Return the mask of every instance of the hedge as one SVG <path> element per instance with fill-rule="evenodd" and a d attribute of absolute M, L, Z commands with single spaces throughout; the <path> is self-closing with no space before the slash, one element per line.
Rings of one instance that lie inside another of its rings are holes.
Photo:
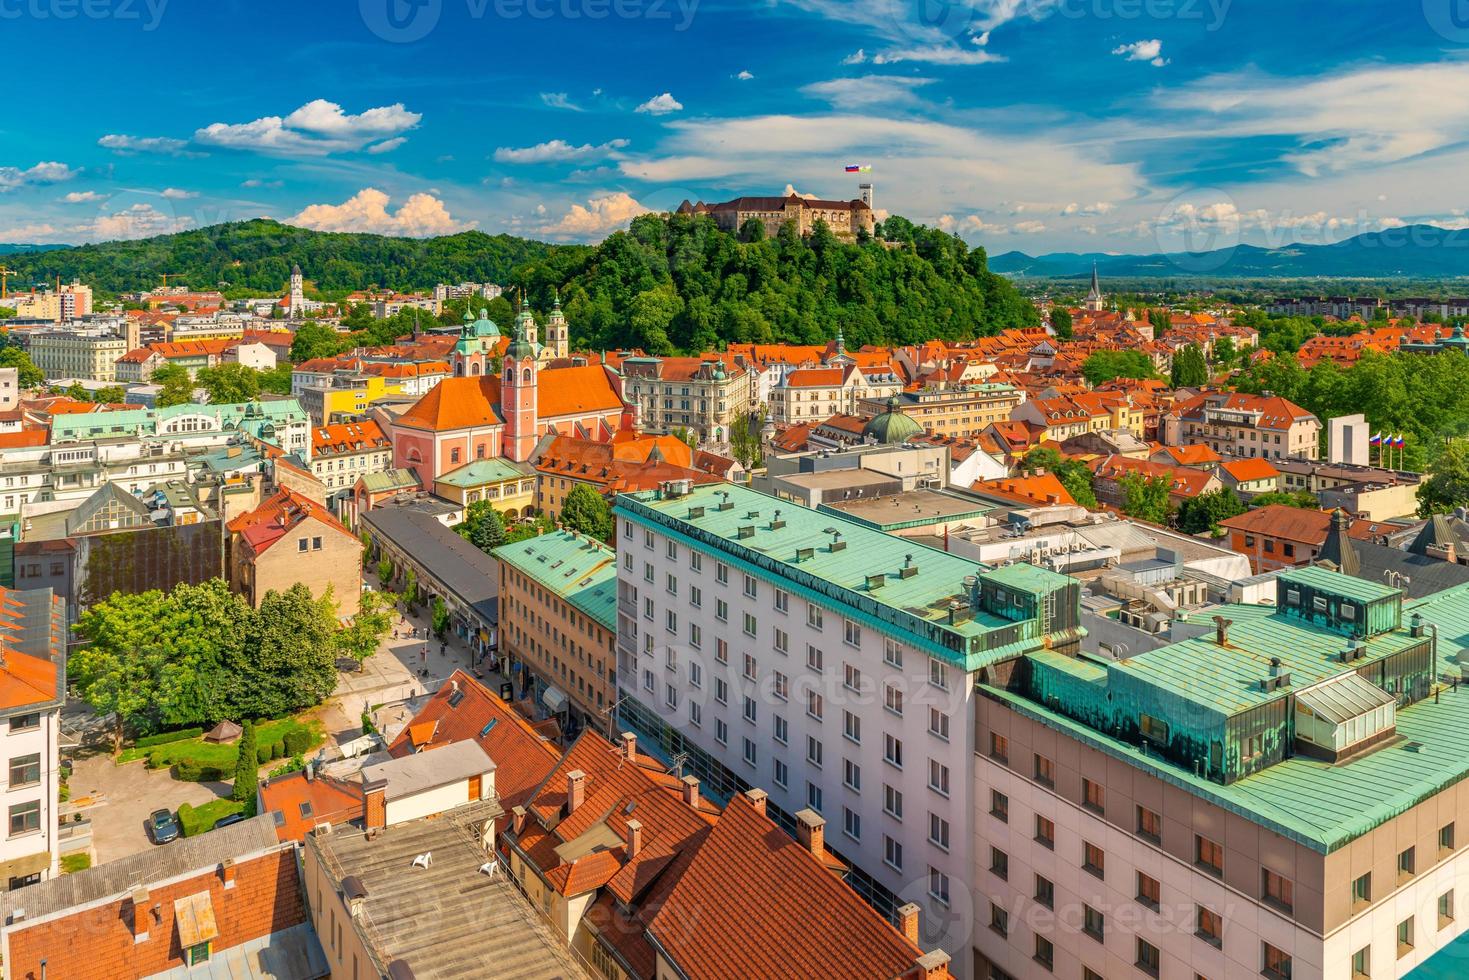
<path fill-rule="evenodd" d="M 285 757 L 303 756 L 309 749 L 311 744 L 311 733 L 303 728 L 287 732 L 283 740 Z"/>
<path fill-rule="evenodd" d="M 136 748 L 142 748 L 166 744 L 202 736 L 205 729 L 198 727 L 194 727 L 171 732 L 156 734 L 136 739 L 133 744 Z"/>
<path fill-rule="evenodd" d="M 187 803 L 182 804 L 178 807 L 177 816 L 182 835 L 186 837 L 192 837 L 213 829 L 214 824 L 221 818 L 236 813 L 246 812 L 247 808 L 245 804 L 226 799 L 220 799 L 195 807 Z"/>
<path fill-rule="evenodd" d="M 180 781 L 201 782 L 221 782 L 232 777 L 233 773 L 227 774 L 225 770 L 211 765 L 200 765 L 191 760 L 182 760 L 173 767 L 173 776 Z M 150 758 L 150 764 L 154 761 Z"/>

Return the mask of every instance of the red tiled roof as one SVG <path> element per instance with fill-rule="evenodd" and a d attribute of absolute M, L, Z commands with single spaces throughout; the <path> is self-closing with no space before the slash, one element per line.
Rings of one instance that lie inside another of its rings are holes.
<path fill-rule="evenodd" d="M 0 449 L 31 447 L 45 445 L 49 436 L 49 429 L 41 427 L 25 428 L 17 431 L 0 432 Z"/>
<path fill-rule="evenodd" d="M 498 376 L 480 376 L 476 377 L 450 377 L 444 379 L 397 419 L 395 424 L 413 428 L 446 431 L 476 427 L 504 425 L 499 409 L 501 398 L 501 386 Z"/>
<path fill-rule="evenodd" d="M 1236 481 L 1242 483 L 1275 478 L 1281 474 L 1267 459 L 1258 457 L 1243 459 L 1221 462 L 1221 468 L 1228 472 Z"/>
<path fill-rule="evenodd" d="M 1325 541 L 1331 524 L 1332 515 L 1330 511 L 1300 508 L 1282 504 L 1272 504 L 1250 510 L 1243 514 L 1220 521 L 1220 526 L 1228 529 L 1318 546 Z M 1380 526 L 1368 520 L 1355 519 L 1348 531 L 1350 537 L 1369 541 L 1375 537 L 1373 529 Z"/>
<path fill-rule="evenodd" d="M 1210 483 L 1216 479 L 1210 472 L 1131 458 L 1117 455 L 1110 455 L 1093 460 L 1088 465 L 1099 479 L 1122 480 L 1127 474 L 1136 474 L 1146 479 L 1163 479 L 1168 480 L 1171 494 L 1183 497 L 1195 497 L 1207 491 Z"/>
<path fill-rule="evenodd" d="M 312 430 L 312 457 L 340 454 L 377 448 L 382 449 L 390 448 L 391 444 L 376 421 L 369 420 L 360 422 L 342 423 L 317 427 Z"/>
<path fill-rule="evenodd" d="M 1057 477 L 1052 472 L 1024 477 L 1018 477 L 987 481 L 976 481 L 970 489 L 1034 505 L 1076 505 L 1076 501 Z"/>
<path fill-rule="evenodd" d="M 1162 452 L 1166 453 L 1176 463 L 1181 466 L 1194 466 L 1220 462 L 1222 458 L 1218 453 L 1206 444 L 1191 444 L 1193 445 L 1163 447 Z"/>
<path fill-rule="evenodd" d="M 542 423 L 562 417 L 589 415 L 599 413 L 621 412 L 625 407 L 613 387 L 607 371 L 599 364 L 582 366 L 545 369 L 537 375 L 537 406 L 538 416 Z"/>
<path fill-rule="evenodd" d="M 792 388 L 819 387 L 837 387 L 843 383 L 845 371 L 840 368 L 811 368 L 792 371 L 785 379 L 784 386 Z"/>
<path fill-rule="evenodd" d="M 286 487 L 282 487 L 276 494 L 251 511 L 237 516 L 228 523 L 231 533 L 239 534 L 257 555 L 262 553 L 292 529 L 307 519 L 314 518 L 345 535 L 355 537 L 322 505 Z"/>
<path fill-rule="evenodd" d="M 262 812 L 275 812 L 282 814 L 275 827 L 280 841 L 302 841 L 315 826 L 322 823 L 333 824 L 363 819 L 364 801 L 361 785 L 348 782 L 323 774 L 307 779 L 305 772 L 299 771 L 260 782 L 259 790 L 263 807 Z M 303 813 L 302 804 L 308 805 L 308 810 Z"/>
<path fill-rule="evenodd" d="M 541 738 L 521 716 L 466 672 L 458 669 L 414 718 L 411 725 L 436 724 L 431 740 L 420 747 L 433 748 L 465 740 L 475 740 L 496 764 L 496 791 L 506 811 L 524 803 L 556 764 L 559 753 L 553 745 Z M 388 748 L 395 758 L 411 754 L 414 748 L 409 730 L 405 728 Z M 455 707 L 449 705 L 456 680 L 464 697 Z"/>
<path fill-rule="evenodd" d="M 803 980 L 814 977 L 896 977 L 910 974 L 923 952 L 887 922 L 806 848 L 786 834 L 742 794 L 733 798 L 649 924 L 648 934 L 669 954 L 681 975 L 692 980 L 721 980 L 732 977 Z"/>

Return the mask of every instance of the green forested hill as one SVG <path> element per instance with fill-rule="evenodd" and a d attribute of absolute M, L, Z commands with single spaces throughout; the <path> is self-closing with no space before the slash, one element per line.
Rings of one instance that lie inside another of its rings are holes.
<path fill-rule="evenodd" d="M 119 241 L 6 257 L 6 264 L 20 272 L 11 283 L 77 278 L 108 294 L 159 286 L 161 274 L 170 274 L 170 284 L 200 289 L 222 288 L 239 292 L 276 292 L 285 288 L 293 264 L 301 265 L 304 275 L 319 291 L 339 293 L 375 285 L 394 288 L 431 287 L 438 282 L 508 281 L 517 265 L 544 258 L 559 250 L 582 251 L 578 246 L 559 247 L 509 236 L 470 232 L 432 239 L 408 239 L 365 234 L 322 233 L 260 219 L 133 241 Z"/>
<path fill-rule="evenodd" d="M 593 250 L 556 252 L 524 272 L 534 302 L 545 303 L 553 286 L 560 286 L 575 344 L 595 348 L 640 347 L 652 353 L 707 350 L 731 342 L 824 342 L 842 328 L 849 346 L 966 338 L 1039 322 L 1034 307 L 1003 278 L 988 271 L 985 253 L 950 235 L 893 217 L 882 228 L 890 243 L 842 244 L 822 227 L 804 240 L 788 226 L 774 239 L 722 233 L 708 217 L 647 215 L 634 219 L 627 231 L 615 233 Z"/>
<path fill-rule="evenodd" d="M 292 265 L 299 262 L 310 287 L 330 297 L 374 285 L 406 290 L 428 288 L 439 282 L 486 281 L 525 286 L 533 306 L 543 312 L 559 287 L 576 346 L 603 349 L 639 347 L 654 353 L 707 350 L 732 342 L 824 342 L 842 328 L 849 346 L 966 338 L 1037 323 L 1036 310 L 1004 278 L 989 271 L 985 253 L 955 237 L 893 217 L 885 223 L 884 242 L 841 243 L 821 226 L 805 240 L 788 228 L 775 238 L 722 233 L 709 218 L 648 214 L 596 246 L 555 246 L 508 236 L 474 232 L 423 240 L 314 232 L 263 219 L 136 241 L 111 242 L 6 259 L 20 273 L 11 283 L 77 278 L 108 294 L 154 287 L 167 272 L 173 285 L 271 293 L 285 288 Z"/>

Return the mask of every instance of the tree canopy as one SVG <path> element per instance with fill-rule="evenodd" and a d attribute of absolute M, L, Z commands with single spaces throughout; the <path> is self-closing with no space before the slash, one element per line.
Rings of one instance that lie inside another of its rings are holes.
<path fill-rule="evenodd" d="M 1083 462 L 1064 457 L 1057 450 L 1046 447 L 1038 447 L 1029 451 L 1021 462 L 1022 472 L 1033 473 L 1043 470 L 1056 476 L 1074 500 L 1080 505 L 1094 510 L 1099 506 L 1093 488 L 1094 474 Z"/>
<path fill-rule="evenodd" d="M 579 482 L 568 493 L 562 505 L 561 520 L 568 527 L 602 541 L 610 541 L 613 533 L 613 519 L 606 500 L 589 485 Z"/>
<path fill-rule="evenodd" d="M 1151 359 L 1144 352 L 1131 350 L 1105 350 L 1096 352 L 1087 357 L 1082 366 L 1082 374 L 1091 385 L 1099 385 L 1118 378 L 1144 379 L 1154 377 L 1156 373 Z"/>
<path fill-rule="evenodd" d="M 1172 363 L 1170 382 L 1173 388 L 1202 386 L 1208 382 L 1209 374 L 1207 363 L 1202 351 L 1196 344 L 1190 344 L 1175 352 Z"/>
<path fill-rule="evenodd" d="M 1246 508 L 1236 493 L 1227 486 L 1183 501 L 1178 507 L 1175 520 L 1178 529 L 1189 534 L 1199 534 L 1216 529 L 1221 521 L 1245 512 Z"/>
<path fill-rule="evenodd" d="M 1156 524 L 1168 524 L 1171 508 L 1170 495 L 1171 481 L 1166 477 L 1147 477 L 1135 472 L 1128 472 L 1117 482 L 1122 492 L 1121 512 L 1131 517 Z"/>

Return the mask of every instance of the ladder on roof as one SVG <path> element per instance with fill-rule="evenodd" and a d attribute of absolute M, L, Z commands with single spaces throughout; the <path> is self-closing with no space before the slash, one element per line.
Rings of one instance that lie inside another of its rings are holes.
<path fill-rule="evenodd" d="M 1056 595 L 1055 591 L 1048 591 L 1043 597 L 1040 608 L 1039 625 L 1041 636 L 1051 633 L 1051 625 L 1056 615 Z"/>

